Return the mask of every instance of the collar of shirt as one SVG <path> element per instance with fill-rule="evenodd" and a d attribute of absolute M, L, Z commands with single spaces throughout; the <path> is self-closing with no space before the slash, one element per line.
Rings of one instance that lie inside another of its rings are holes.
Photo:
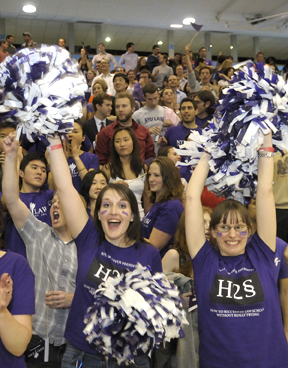
<path fill-rule="evenodd" d="M 138 129 L 138 125 L 139 126 L 137 122 L 136 121 L 132 119 L 132 126 L 129 127 L 133 130 L 134 129 Z M 118 121 L 118 119 L 115 119 L 117 120 L 113 123 L 111 123 L 115 125 L 113 127 L 115 130 L 122 126 Z"/>
<path fill-rule="evenodd" d="M 100 132 L 101 128 L 101 122 L 103 121 L 106 127 L 106 118 L 103 120 L 101 120 L 97 118 L 94 116 L 94 118 L 98 132 Z"/>

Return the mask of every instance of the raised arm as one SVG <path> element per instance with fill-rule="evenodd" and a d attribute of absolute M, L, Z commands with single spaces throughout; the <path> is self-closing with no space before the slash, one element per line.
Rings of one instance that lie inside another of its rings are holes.
<path fill-rule="evenodd" d="M 201 194 L 203 190 L 209 170 L 209 165 L 210 155 L 204 152 L 199 162 L 192 175 L 186 190 L 185 217 L 185 226 L 188 249 L 191 257 L 194 258 L 198 252 L 204 244 L 206 239 L 205 234 L 204 222 L 202 206 L 201 199 Z"/>
<path fill-rule="evenodd" d="M 70 172 L 64 152 L 62 148 L 62 144 L 59 138 L 48 138 L 50 145 L 50 154 L 51 169 L 58 196 L 64 213 L 67 224 L 73 238 L 77 237 L 84 227 L 88 220 L 88 216 L 84 205 L 78 193 L 72 184 L 72 180 Z"/>
<path fill-rule="evenodd" d="M 5 199 L 5 203 L 15 225 L 19 230 L 23 227 L 27 220 L 29 215 L 29 210 L 25 204 L 20 200 L 19 193 L 19 177 L 17 167 L 17 157 L 19 146 L 19 142 L 15 138 L 15 134 L 10 133 L 9 136 L 4 139 L 3 144 L 5 154 L 4 171 L 2 185 L 3 195 Z"/>
<path fill-rule="evenodd" d="M 256 209 L 257 231 L 261 239 L 275 252 L 276 246 L 276 215 L 275 204 L 272 185 L 273 185 L 273 171 L 274 167 L 273 162 L 273 156 L 269 157 L 258 157 L 258 181 L 256 199 Z M 264 136 L 264 141 L 262 146 L 259 151 L 259 155 L 269 154 L 269 151 L 265 150 L 261 150 L 261 148 L 267 148 L 272 147 L 272 137 L 271 132 L 269 134 Z"/>
<path fill-rule="evenodd" d="M 191 62 L 189 56 L 190 49 L 190 45 L 189 44 L 185 46 L 185 54 L 186 62 L 188 73 L 194 73 L 193 69 L 192 68 Z"/>

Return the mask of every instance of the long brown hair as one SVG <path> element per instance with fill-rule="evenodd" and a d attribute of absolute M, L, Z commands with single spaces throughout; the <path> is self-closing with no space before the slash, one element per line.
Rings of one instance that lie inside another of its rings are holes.
<path fill-rule="evenodd" d="M 177 228 L 174 239 L 175 239 L 174 243 L 175 244 L 171 246 L 171 249 L 175 249 L 179 254 L 181 260 L 182 259 L 183 260 L 183 264 L 174 272 L 180 273 L 186 276 L 193 278 L 193 273 L 192 262 L 190 258 L 190 257 L 186 240 L 185 223 L 185 212 L 183 212 L 178 223 Z"/>
<path fill-rule="evenodd" d="M 163 188 L 162 192 L 157 201 L 158 203 L 162 203 L 171 200 L 177 199 L 182 200 L 183 189 L 184 189 L 181 179 L 179 171 L 175 166 L 172 160 L 167 157 L 161 156 L 162 157 L 157 157 L 151 161 L 148 170 L 148 174 L 146 177 L 146 184 L 150 191 L 149 178 L 149 171 L 151 164 L 156 163 L 159 167 L 163 182 L 162 188 Z M 152 192 L 150 198 L 150 199 L 153 204 L 156 200 L 156 193 Z"/>

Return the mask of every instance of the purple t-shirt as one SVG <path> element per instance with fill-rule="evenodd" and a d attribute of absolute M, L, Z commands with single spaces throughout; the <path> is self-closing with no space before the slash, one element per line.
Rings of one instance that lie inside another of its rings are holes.
<path fill-rule="evenodd" d="M 222 256 L 207 240 L 192 262 L 195 278 L 195 286 L 198 303 L 198 311 L 200 346 L 199 351 L 200 367 L 218 368 L 229 367 L 241 368 L 245 367 L 262 368 L 283 368 L 288 366 L 288 346 L 283 326 L 277 284 L 278 273 L 276 269 L 276 254 L 255 233 L 247 244 L 245 254 L 234 257 Z"/>
<path fill-rule="evenodd" d="M 175 199 L 162 203 L 154 202 L 153 206 L 149 210 L 145 215 L 142 221 L 142 236 L 147 239 L 149 239 L 151 233 L 154 228 L 166 233 L 173 235 L 168 244 L 160 251 L 161 259 L 169 249 L 169 246 L 174 243 L 174 235 L 180 218 L 182 214 L 184 209 L 182 204 L 179 199 Z"/>
<path fill-rule="evenodd" d="M 33 315 L 35 312 L 35 304 L 34 281 L 34 275 L 26 260 L 23 257 L 8 250 L 0 259 L 0 278 L 3 273 L 7 273 L 11 276 L 13 283 L 13 290 L 12 299 L 8 307 L 8 309 L 12 315 Z M 8 352 L 2 343 L 1 338 L 0 339 L 0 363 L 1 367 L 26 368 L 24 356 L 17 357 Z"/>
<path fill-rule="evenodd" d="M 44 191 L 40 190 L 39 192 L 27 193 L 19 193 L 21 201 L 25 204 L 33 215 L 39 220 L 51 226 L 50 209 L 48 203 L 53 197 L 54 191 L 50 190 Z M 9 213 L 7 213 L 6 218 L 6 223 L 4 235 L 5 242 L 5 246 L 10 250 L 19 254 L 20 254 L 26 258 L 26 249 L 24 243 L 15 227 L 11 217 Z"/>
<path fill-rule="evenodd" d="M 287 246 L 287 243 L 281 239 L 277 237 L 276 238 L 276 244 L 275 263 L 276 269 L 278 274 L 278 278 L 281 279 L 288 278 L 288 267 L 285 260 L 284 253 Z"/>
<path fill-rule="evenodd" d="M 99 244 L 99 234 L 94 226 L 93 220 L 90 217 L 82 231 L 75 240 L 77 248 L 78 262 L 78 270 L 76 282 L 76 288 L 66 327 L 65 338 L 73 345 L 77 348 L 90 354 L 96 354 L 95 349 L 85 339 L 86 337 L 83 332 L 85 327 L 83 319 L 88 307 L 93 305 L 94 298 L 92 294 L 98 287 L 100 283 L 107 280 L 108 277 L 119 277 L 122 270 L 134 270 L 138 262 L 142 265 L 151 267 L 151 273 L 162 272 L 162 267 L 159 252 L 156 248 L 148 244 L 141 243 L 136 247 L 135 245 L 125 248 L 121 248 L 114 245 L 105 240 Z"/>
<path fill-rule="evenodd" d="M 90 153 L 86 152 L 84 152 L 79 156 L 83 163 L 83 164 L 87 170 L 94 169 L 99 169 L 99 160 L 97 155 L 95 154 Z M 72 157 L 68 157 L 68 163 L 70 171 L 72 177 L 72 181 L 75 188 L 79 193 L 80 191 L 81 183 L 81 179 L 74 160 Z"/>
<path fill-rule="evenodd" d="M 173 147 L 177 148 L 185 142 L 185 139 L 188 134 L 193 130 L 199 131 L 200 134 L 202 130 L 198 127 L 195 129 L 190 129 L 186 127 L 181 123 L 182 124 L 172 127 L 166 130 L 165 137 L 169 145 Z"/>
<path fill-rule="evenodd" d="M 205 124 L 214 117 L 212 116 L 214 115 L 208 115 L 207 117 L 203 118 L 201 118 L 196 115 L 195 120 L 195 121 L 199 128 L 202 128 L 204 124 Z"/>

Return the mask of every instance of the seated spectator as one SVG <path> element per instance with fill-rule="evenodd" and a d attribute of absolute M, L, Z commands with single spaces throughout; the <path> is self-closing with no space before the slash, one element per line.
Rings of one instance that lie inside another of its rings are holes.
<path fill-rule="evenodd" d="M 223 75 L 225 70 L 232 67 L 232 60 L 228 59 L 226 59 L 221 65 L 220 67 L 215 74 L 213 82 L 214 85 L 217 86 L 219 81 Z"/>
<path fill-rule="evenodd" d="M 138 59 L 136 68 L 134 70 L 136 77 L 136 78 L 139 82 L 140 72 L 145 70 L 149 71 L 149 67 L 147 65 L 146 57 L 142 56 Z"/>
<path fill-rule="evenodd" d="M 78 121 L 74 121 L 74 126 L 72 132 L 67 134 L 67 141 L 65 138 L 63 141 L 63 145 L 64 149 L 67 159 L 74 187 L 79 193 L 81 185 L 81 181 L 87 172 L 93 169 L 99 169 L 99 160 L 97 156 L 92 153 L 84 152 L 81 148 L 82 142 L 84 141 L 85 137 L 83 128 L 83 124 Z M 51 173 L 49 173 L 49 187 L 54 188 L 53 178 Z"/>
<path fill-rule="evenodd" d="M 161 88 L 163 87 L 163 81 L 165 76 L 169 77 L 169 76 L 173 75 L 173 69 L 169 66 L 167 64 L 167 59 L 168 59 L 167 55 L 163 54 L 160 54 L 159 57 L 159 63 L 160 65 L 154 68 L 152 72 L 152 77 L 156 78 L 155 79 L 155 81 L 158 87 Z"/>
<path fill-rule="evenodd" d="M 80 52 L 81 55 L 79 59 L 78 57 L 78 64 L 81 71 L 86 75 L 88 71 L 92 69 L 92 62 L 89 56 L 87 49 L 83 47 Z"/>
<path fill-rule="evenodd" d="M 104 170 L 111 183 L 115 182 L 119 182 L 127 185 L 134 194 L 137 200 L 140 218 L 141 221 L 144 215 L 144 210 L 142 204 L 142 198 L 144 194 L 144 189 L 145 175 L 147 171 L 147 168 L 141 160 L 139 147 L 136 136 L 131 129 L 127 127 L 120 127 L 113 135 L 111 150 L 111 162 L 103 167 Z M 145 198 L 147 200 L 147 196 L 144 196 L 144 209 L 145 207 Z"/>
<path fill-rule="evenodd" d="M 125 92 L 118 95 L 115 101 L 115 108 L 116 112 L 117 120 L 111 124 L 101 130 L 98 134 L 96 149 L 96 153 L 99 158 L 100 165 L 103 165 L 111 161 L 110 160 L 111 144 L 114 132 L 121 126 L 130 127 L 134 133 L 137 138 L 139 145 L 141 158 L 142 162 L 152 157 L 155 157 L 154 147 L 154 143 L 149 132 L 147 128 L 139 124 L 132 119 L 132 115 L 135 110 L 135 102 L 133 98 L 129 93 Z"/>
<path fill-rule="evenodd" d="M 139 81 L 139 82 L 134 85 L 134 89 L 132 95 L 134 99 L 143 105 L 145 98 L 143 93 L 143 89 L 149 82 L 150 84 L 152 80 L 150 72 L 148 70 L 144 70 L 140 72 Z"/>
<path fill-rule="evenodd" d="M 8 48 L 8 42 L 5 40 L 0 40 L 0 63 L 4 61 L 7 56 L 9 56 L 9 54 L 7 50 Z"/>
<path fill-rule="evenodd" d="M 179 88 L 182 92 L 184 88 L 184 87 L 187 82 L 187 80 L 184 76 L 184 70 L 182 65 L 178 65 L 177 67 L 176 65 L 176 69 L 175 73 L 179 80 Z M 187 69 L 186 72 L 187 74 Z"/>
<path fill-rule="evenodd" d="M 150 83 L 143 88 L 143 92 L 145 97 L 146 105 L 135 112 L 133 114 L 132 118 L 139 124 L 148 128 L 153 140 L 156 142 L 155 147 L 156 154 L 158 150 L 158 146 L 157 142 L 158 140 L 157 136 L 163 136 L 168 128 L 171 126 L 174 126 L 178 124 L 180 120 L 176 114 L 171 109 L 158 105 L 159 99 L 159 95 L 158 90 L 156 85 Z"/>
<path fill-rule="evenodd" d="M 96 201 L 98 196 L 101 191 L 109 182 L 108 178 L 105 172 L 101 170 L 91 170 L 86 173 L 81 183 L 80 193 L 84 199 L 86 203 L 87 211 L 88 215 L 90 215 L 94 220 Z"/>
<path fill-rule="evenodd" d="M 97 136 L 98 132 L 106 126 L 113 122 L 113 120 L 106 119 L 111 115 L 112 107 L 112 97 L 105 93 L 97 93 L 94 97 L 92 103 L 93 108 L 94 112 L 94 116 L 90 119 L 84 122 L 83 121 L 83 126 L 84 132 L 89 139 L 93 145 L 94 151 L 96 146 Z"/>
<path fill-rule="evenodd" d="M 198 127 L 203 128 L 207 125 L 206 123 L 213 118 L 213 113 L 214 115 L 215 110 L 214 106 L 216 101 L 214 96 L 210 91 L 206 90 L 201 90 L 195 95 L 194 100 L 196 102 L 197 106 L 197 111 L 196 120 L 195 120 Z"/>
<path fill-rule="evenodd" d="M 92 82 L 92 87 L 98 79 L 104 79 L 107 84 L 108 88 L 107 93 L 114 97 L 115 93 L 115 92 L 113 84 L 113 79 L 114 75 L 110 73 L 110 64 L 108 60 L 104 59 L 102 59 L 101 64 L 101 73 L 99 76 L 95 77 L 93 81 Z"/>
<path fill-rule="evenodd" d="M 117 97 L 119 93 L 126 92 L 127 89 L 129 85 L 129 80 L 126 74 L 120 73 L 118 73 L 114 75 L 113 80 L 113 84 L 115 92 L 115 97 Z"/>
<path fill-rule="evenodd" d="M 132 94 L 134 90 L 134 87 L 137 82 L 135 75 L 135 72 L 133 70 L 129 70 L 127 73 L 127 76 L 129 80 L 129 85 L 127 89 L 127 93 L 128 92 Z"/>
<path fill-rule="evenodd" d="M 93 69 L 90 70 L 89 69 L 86 75 L 87 83 L 88 87 L 90 87 L 91 89 L 92 85 L 92 82 L 93 80 L 96 76 L 96 71 Z"/>
<path fill-rule="evenodd" d="M 177 104 L 178 109 L 183 98 L 186 98 L 187 96 L 184 92 L 180 91 L 179 88 L 180 82 L 178 77 L 174 75 L 170 75 L 168 79 L 168 85 L 172 90 L 175 95 L 176 95 L 177 103 Z"/>
<path fill-rule="evenodd" d="M 177 224 L 184 210 L 182 202 L 183 187 L 180 176 L 179 171 L 168 157 L 157 157 L 150 163 L 146 180 L 147 189 L 151 191 L 150 201 L 154 204 L 145 215 L 142 221 L 142 235 L 146 240 L 159 249 L 161 257 L 162 258 L 168 250 L 170 245 L 174 243 L 174 236 L 177 226 Z"/>
<path fill-rule="evenodd" d="M 166 87 L 161 90 L 160 95 L 159 105 L 161 106 L 165 106 L 171 109 L 179 116 L 180 111 L 178 107 L 177 106 L 177 98 L 176 94 L 174 94 L 172 89 L 170 88 L 172 87 Z"/>

